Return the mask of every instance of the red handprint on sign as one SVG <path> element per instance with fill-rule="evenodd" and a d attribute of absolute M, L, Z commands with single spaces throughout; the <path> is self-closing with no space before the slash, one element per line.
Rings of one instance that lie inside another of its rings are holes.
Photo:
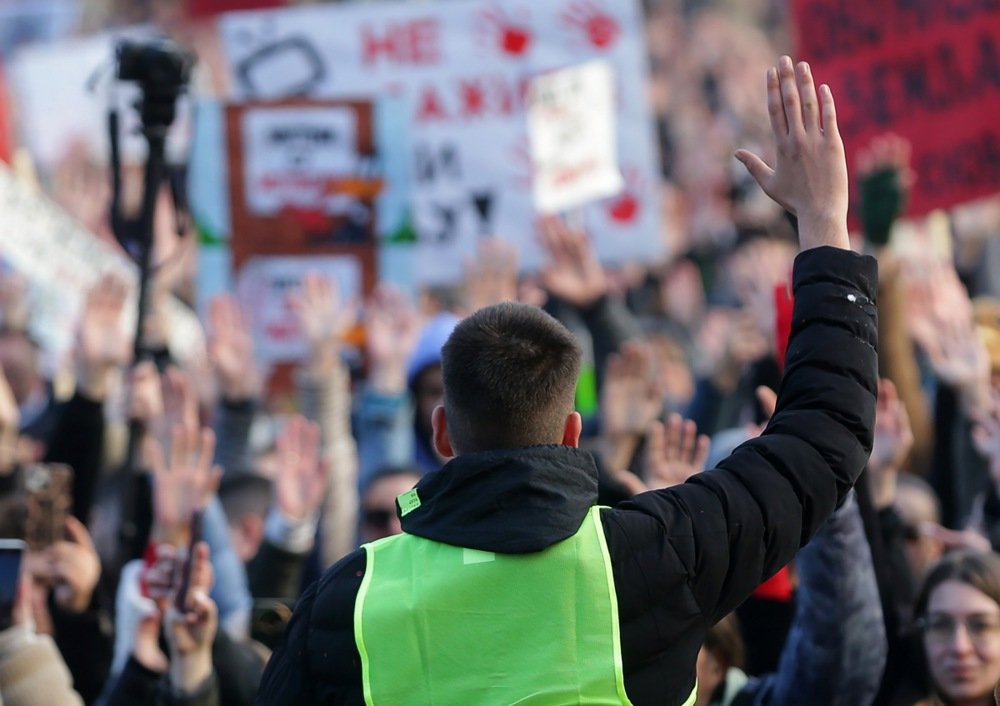
<path fill-rule="evenodd" d="M 627 225 L 633 223 L 638 217 L 641 211 L 642 204 L 639 197 L 644 185 L 644 180 L 639 170 L 633 167 L 623 169 L 623 176 L 625 183 L 625 187 L 622 193 L 608 202 L 606 206 L 609 218 L 614 222 Z"/>
<path fill-rule="evenodd" d="M 603 50 L 608 49 L 614 44 L 621 32 L 618 22 L 602 5 L 598 0 L 575 0 L 562 15 L 563 22 L 571 28 L 577 31 L 582 31 L 586 40 L 593 48 Z"/>
<path fill-rule="evenodd" d="M 517 22 L 496 5 L 492 8 L 484 11 L 479 15 L 479 32 L 482 40 L 486 43 L 499 49 L 503 54 L 513 57 L 519 57 L 525 55 L 531 47 L 533 37 L 523 12 Z"/>

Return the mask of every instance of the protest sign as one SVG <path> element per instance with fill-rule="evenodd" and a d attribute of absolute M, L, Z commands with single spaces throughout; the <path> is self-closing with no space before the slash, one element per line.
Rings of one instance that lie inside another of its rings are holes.
<path fill-rule="evenodd" d="M 135 332 L 137 268 L 115 245 L 101 240 L 81 227 L 40 193 L 16 181 L 11 172 L 4 167 L 0 169 L 0 260 L 28 280 L 30 308 L 29 331 L 57 365 L 72 348 L 79 312 L 87 292 L 104 274 L 112 274 L 125 283 L 131 292 L 123 323 L 129 333 Z M 204 348 L 203 334 L 195 316 L 174 299 L 167 310 L 170 349 L 179 359 L 186 360 Z"/>
<path fill-rule="evenodd" d="M 534 237 L 534 176 L 525 105 L 528 82 L 538 74 L 602 58 L 614 69 L 618 165 L 626 186 L 619 196 L 588 206 L 585 217 L 600 256 L 607 262 L 657 258 L 663 250 L 659 219 L 654 134 L 646 100 L 646 67 L 641 10 L 637 0 L 543 0 L 502 4 L 491 0 L 456 0 L 451 2 L 359 4 L 234 13 L 222 16 L 219 25 L 235 100 L 299 96 L 331 98 L 390 98 L 401 102 L 410 132 L 405 160 L 410 166 L 410 216 L 418 238 L 416 268 L 420 282 L 457 282 L 463 258 L 474 254 L 480 237 L 496 235 L 518 244 L 523 265 L 530 270 L 540 265 L 541 254 Z"/>
<path fill-rule="evenodd" d="M 301 100 L 231 104 L 225 107 L 230 161 L 230 208 L 233 232 L 230 243 L 239 299 L 251 320 L 258 361 L 271 372 L 270 391 L 278 395 L 291 389 L 291 367 L 286 364 L 301 362 L 309 352 L 287 304 L 287 294 L 299 286 L 306 271 L 313 270 L 337 280 L 342 297 L 367 295 L 375 285 L 375 200 L 384 184 L 378 171 L 372 103 L 360 101 Z"/>
<path fill-rule="evenodd" d="M 233 103 L 226 108 L 230 165 L 230 207 L 233 231 L 231 242 L 234 270 L 238 271 L 249 258 L 264 255 L 349 255 L 360 260 L 364 291 L 374 287 L 375 199 L 383 185 L 377 171 L 371 104 L 359 101 L 297 101 Z"/>
<path fill-rule="evenodd" d="M 913 148 L 913 166 L 917 176 L 909 203 L 914 216 L 1000 191 L 1000 51 L 1000 4 L 993 2 L 967 2 L 955 0 L 873 0 L 859 4 L 838 0 L 798 0 L 793 4 L 799 57 L 809 61 L 818 80 L 830 84 L 837 102 L 838 122 L 845 141 L 850 167 L 855 168 L 855 155 L 876 136 L 890 131 L 909 139 Z"/>
<path fill-rule="evenodd" d="M 597 199 L 613 196 L 621 191 L 623 183 L 618 169 L 614 128 L 614 75 L 609 65 L 602 61 L 592 61 L 579 66 L 544 74 L 531 81 L 527 101 L 529 135 L 534 172 L 534 195 L 537 208 L 542 213 L 551 214 L 570 210 Z"/>
<path fill-rule="evenodd" d="M 312 272 L 323 275 L 336 282 L 341 302 L 347 302 L 362 295 L 362 272 L 359 260 L 353 257 L 339 256 L 311 256 L 307 257 L 255 257 L 246 262 L 240 272 L 237 282 L 237 291 L 241 305 L 249 318 L 254 336 L 256 359 L 267 370 L 282 362 L 305 359 L 309 352 L 298 325 L 296 316 L 289 306 L 289 295 L 300 287 L 305 274 Z"/>

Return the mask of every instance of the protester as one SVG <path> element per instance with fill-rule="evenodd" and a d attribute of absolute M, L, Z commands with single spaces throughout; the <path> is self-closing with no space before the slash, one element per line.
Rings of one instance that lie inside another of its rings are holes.
<path fill-rule="evenodd" d="M 179 239 L 166 188 L 158 195 L 144 351 L 133 357 L 132 286 L 108 255 L 111 175 L 97 150 L 37 120 L 18 63 L 24 57 L 92 45 L 96 37 L 58 37 L 76 21 L 85 35 L 147 21 L 200 55 L 193 88 L 194 154 L 223 138 L 204 127 L 242 81 L 268 92 L 274 78 L 314 66 L 305 43 L 270 44 L 272 32 L 225 34 L 240 18 L 204 22 L 205 13 L 250 2 L 81 2 L 5 9 L 0 105 L 0 159 L 10 158 L 10 174 L 63 209 L 53 239 L 77 224 L 107 243 L 58 281 L 58 301 L 41 291 L 20 257 L 47 244 L 4 237 L 0 265 L 0 537 L 28 538 L 14 625 L 0 633 L 0 704 L 115 704 L 384 703 L 382 689 L 407 688 L 398 703 L 474 703 L 473 690 L 497 685 L 503 664 L 516 679 L 480 703 L 514 702 L 516 688 L 571 685 L 570 662 L 614 703 L 937 705 L 990 704 L 992 579 L 1000 540 L 1000 200 L 995 196 L 914 220 L 907 209 L 922 185 L 952 177 L 925 160 L 926 144 L 883 132 L 864 145 L 850 144 L 852 248 L 878 259 L 878 284 L 871 260 L 811 244 L 846 246 L 843 148 L 822 111 L 826 93 L 797 108 L 760 100 L 760 78 L 797 29 L 783 3 L 642 2 L 650 71 L 632 76 L 647 83 L 660 172 L 622 162 L 623 195 L 536 223 L 536 242 L 491 229 L 513 205 L 506 192 L 472 193 L 474 212 L 449 211 L 462 194 L 440 178 L 478 179 L 466 148 L 414 166 L 394 158 L 409 133 L 379 108 L 371 156 L 363 133 L 357 145 L 390 206 L 403 174 L 435 180 L 442 203 L 415 200 L 390 238 L 381 207 L 369 230 L 381 239 L 343 250 L 318 226 L 320 214 L 294 207 L 265 217 L 295 221 L 314 252 L 341 258 L 282 272 L 263 307 L 250 305 L 236 207 L 225 208 L 198 168 L 190 174 L 196 236 Z M 627 4 L 566 0 L 551 33 L 520 34 L 517 25 L 541 14 L 505 7 L 483 14 L 471 39 L 486 57 L 502 41 L 503 60 L 540 68 L 557 38 L 592 43 L 617 66 L 635 32 L 610 22 Z M 530 384 L 538 361 L 519 359 L 512 321 L 536 321 L 580 366 L 548 386 Z M 593 552 L 578 584 L 563 589 L 554 563 L 511 588 L 513 566 L 573 542 Z M 467 247 L 447 283 L 427 284 L 420 266 L 400 268 L 416 241 L 456 234 L 444 249 Z M 370 43 L 377 62 L 427 61 L 439 26 Z M 663 259 L 621 261 L 619 219 L 634 217 L 663 242 Z M 230 40 L 260 45 L 282 70 L 227 66 L 218 49 Z M 496 391 L 558 401 L 559 430 L 535 413 L 506 414 Z M 346 215 L 353 234 L 369 210 L 337 180 L 322 207 Z M 276 366 L 257 315 L 281 306 L 284 318 L 270 332 L 302 355 Z M 475 82 L 460 86 L 465 110 L 522 109 L 487 82 L 478 108 Z M 508 333 L 473 357 L 455 351 L 489 316 Z M 177 607 L 196 504 L 204 515 L 187 603 Z M 455 566 L 406 574 L 394 560 L 425 546 Z M 446 673 L 447 694 L 428 692 L 408 657 L 416 653 L 436 680 L 442 654 L 460 668 Z M 74 480 L 47 506 L 46 463 L 70 466 Z M 601 648 L 559 658 L 569 622 Z M 124 164 L 122 212 L 137 205 L 139 169 Z M 278 228 L 251 257 L 286 254 L 285 233 Z M 73 126 L 90 124 L 82 107 L 57 91 Z M 261 156 L 235 142 L 227 155 L 248 165 Z M 509 155 L 530 176 L 527 145 L 511 144 Z M 77 318 L 54 332 L 45 323 L 79 305 Z M 615 76 L 631 120 L 635 86 Z M 481 386 L 476 370 L 502 370 L 502 384 Z M 509 144 L 484 118 L 479 140 Z M 830 13 L 830 35 L 849 42 L 852 33 Z M 417 591 L 411 577 L 426 577 L 429 611 Z M 566 433 L 573 409 L 580 414 L 579 440 Z M 428 213 L 454 225 L 429 234 Z M 965 179 L 963 155 L 941 153 Z M 870 442 L 873 451 L 852 493 L 848 493 Z M 448 680 L 458 675 L 471 691 L 456 696 Z M 232 285 L 216 268 L 232 254 Z M 394 13 L 371 2 L 348 12 Z M 362 251 L 356 278 L 341 266 Z M 440 640 L 418 645 L 425 622 Z M 94 263 L 104 275 L 81 288 Z M 105 71 L 90 78 L 103 97 Z M 174 192 L 186 188 L 171 165 Z M 860 87 L 834 84 L 838 97 Z M 873 346 L 878 339 L 877 405 Z M 170 453 L 181 426 L 181 454 Z"/>
<path fill-rule="evenodd" d="M 572 398 L 580 363 L 579 347 L 562 327 L 525 306 L 500 305 L 483 309 L 459 324 L 443 349 L 444 405 L 433 411 L 434 443 L 439 454 L 454 459 L 398 499 L 404 534 L 350 554 L 303 595 L 286 637 L 266 672 L 258 703 L 360 702 L 362 697 L 379 701 L 516 701 L 540 690 L 599 698 L 675 704 L 695 700 L 694 662 L 707 625 L 717 621 L 788 560 L 850 488 L 870 449 L 874 396 L 873 265 L 850 255 L 846 229 L 846 171 L 829 88 L 822 87 L 818 98 L 808 66 L 784 57 L 768 76 L 768 101 L 779 154 L 774 170 L 748 151 L 737 154 L 765 190 L 799 218 L 802 250 L 796 273 L 799 328 L 791 336 L 788 370 L 775 415 L 761 438 L 747 443 L 717 468 L 680 487 L 641 495 L 620 509 L 597 511 L 593 462 L 577 451 L 582 424 Z M 577 596 L 612 625 L 557 611 L 560 587 L 579 573 L 606 575 L 606 588 Z M 557 656 L 582 633 L 593 646 L 568 663 Z M 532 595 L 533 620 L 512 602 L 512 582 Z M 666 610 L 657 636 L 645 633 L 649 617 Z M 471 634 L 480 641 L 475 653 L 490 655 L 488 663 L 477 660 L 468 647 Z M 646 593 L 653 565 L 660 566 L 654 595 Z M 461 626 L 451 624 L 444 607 L 467 618 Z M 525 660 L 546 666 L 546 673 L 531 675 Z M 728 552 L 719 552 L 718 537 L 729 537 Z M 689 543 L 675 559 L 676 537 Z M 552 495 L 566 496 L 555 514 Z M 413 655 L 433 644 L 435 648 L 416 661 Z M 307 635 L 322 635 L 320 643 L 306 644 Z M 837 395 L 815 394 L 816 389 L 839 390 Z M 834 296 L 836 282 L 848 293 Z"/>
<path fill-rule="evenodd" d="M 962 704 L 992 706 L 995 685 L 1000 681 L 1000 559 L 993 553 L 966 551 L 947 555 L 929 571 L 917 599 L 915 616 L 922 634 L 928 672 L 934 694 L 921 705 L 938 703 L 948 706 Z"/>

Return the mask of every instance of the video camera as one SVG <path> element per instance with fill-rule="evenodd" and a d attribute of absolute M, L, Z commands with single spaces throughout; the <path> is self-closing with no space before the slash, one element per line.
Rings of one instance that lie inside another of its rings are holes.
<path fill-rule="evenodd" d="M 148 130 L 152 128 L 166 129 L 173 121 L 176 113 L 176 99 L 185 89 L 190 79 L 191 71 L 195 61 L 194 55 L 168 39 L 156 39 L 140 43 L 126 40 L 119 43 L 116 49 L 116 79 L 124 81 L 132 81 L 138 83 L 143 95 L 139 108 L 144 128 Z"/>

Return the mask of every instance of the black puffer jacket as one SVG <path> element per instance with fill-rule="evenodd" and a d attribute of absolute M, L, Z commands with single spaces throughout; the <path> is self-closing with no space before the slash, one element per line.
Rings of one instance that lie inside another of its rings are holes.
<path fill-rule="evenodd" d="M 796 303 L 786 371 L 776 413 L 762 436 L 742 445 L 716 469 L 697 475 L 681 486 L 643 494 L 601 514 L 617 586 L 626 690 L 633 704 L 681 705 L 694 685 L 696 656 L 707 628 L 737 606 L 761 582 L 789 562 L 845 497 L 867 460 L 872 441 L 877 378 L 875 305 L 876 267 L 874 260 L 828 247 L 801 253 L 796 262 L 794 280 Z M 532 448 L 464 455 L 419 482 L 420 507 L 403 518 L 403 531 L 451 544 L 502 553 L 536 552 L 575 533 L 597 495 L 597 473 L 589 453 L 566 447 Z M 266 705 L 359 704 L 364 703 L 352 621 L 356 595 L 365 570 L 365 553 L 359 549 L 336 564 L 302 596 L 283 642 L 266 670 L 257 703 Z"/>

